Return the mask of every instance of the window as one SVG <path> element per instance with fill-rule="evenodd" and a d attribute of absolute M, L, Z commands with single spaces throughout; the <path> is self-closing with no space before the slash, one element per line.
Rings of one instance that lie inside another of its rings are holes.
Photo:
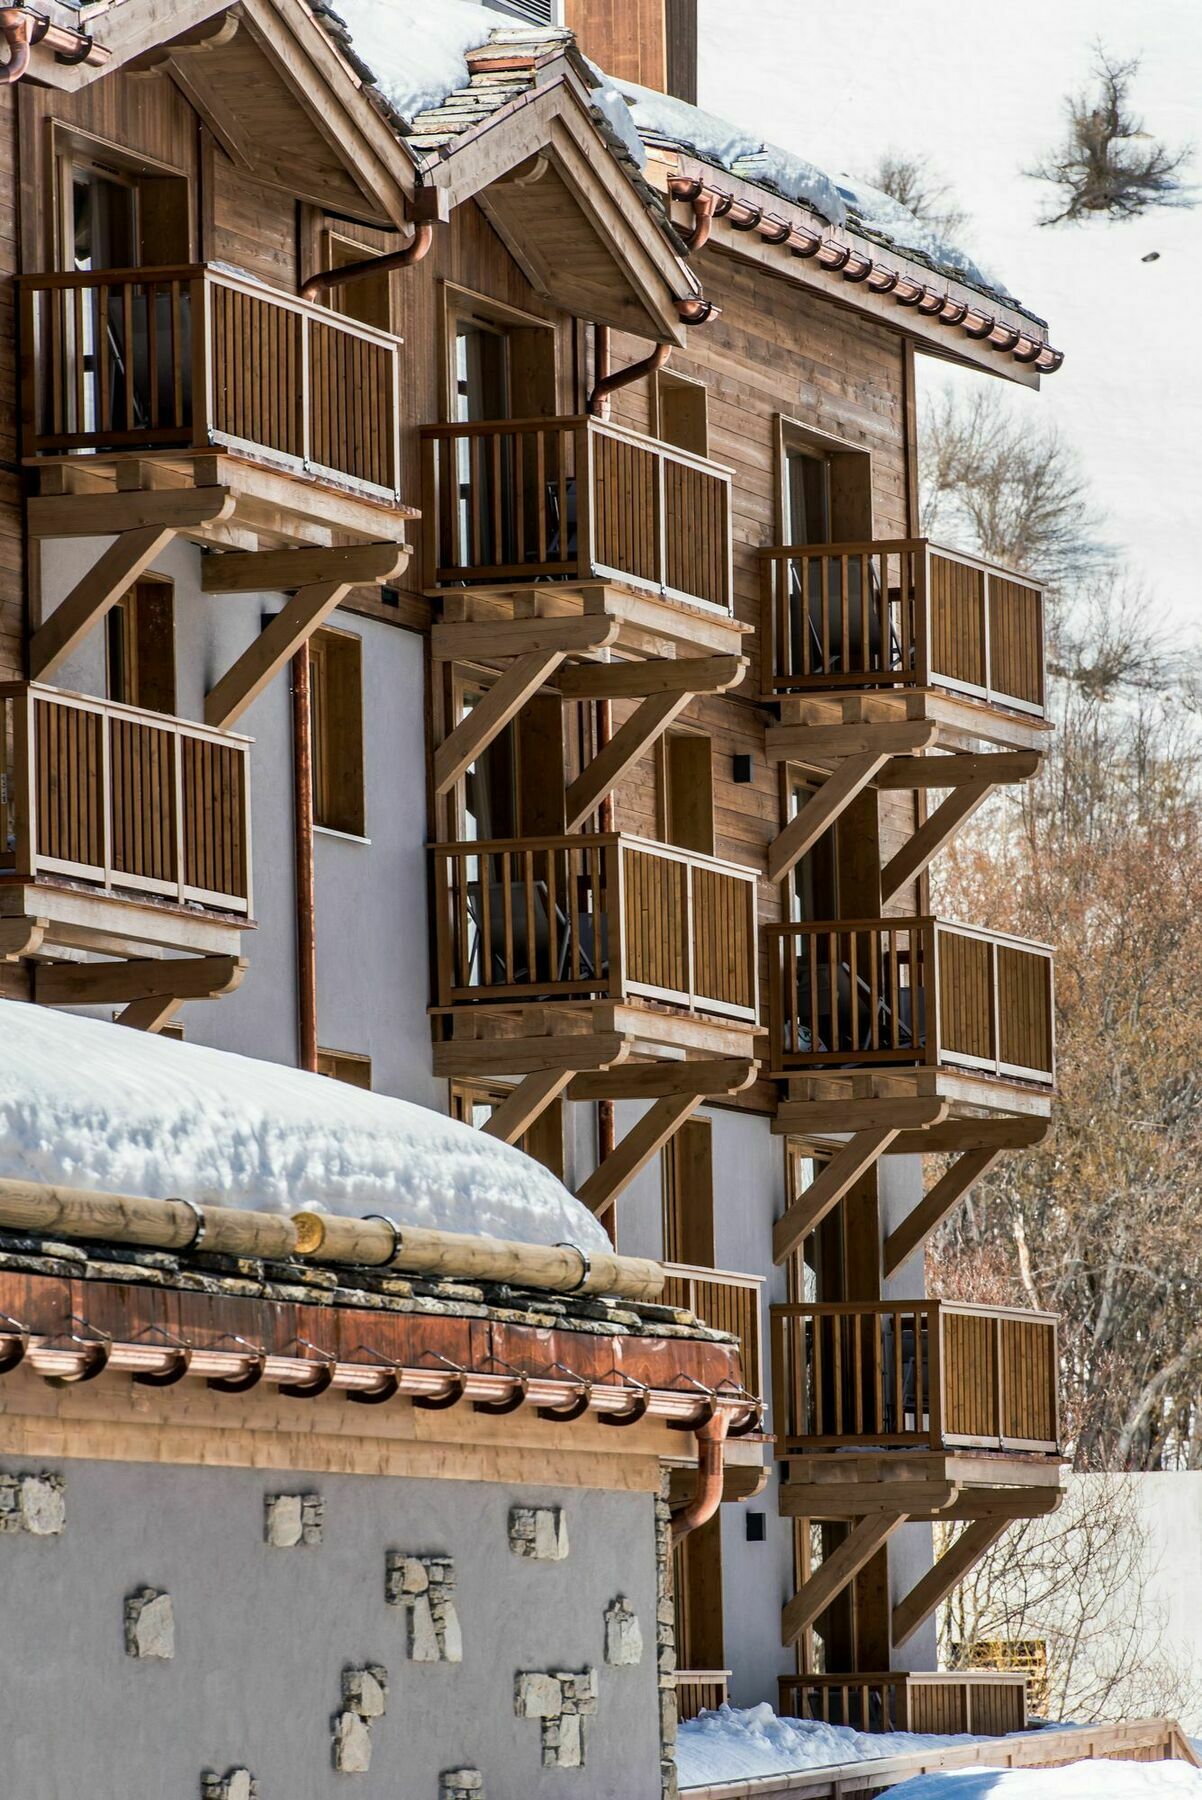
<path fill-rule="evenodd" d="M 712 745 L 709 737 L 694 733 L 669 733 L 662 739 L 663 829 L 664 842 L 709 856 L 714 853 L 714 813 Z"/>
<path fill-rule="evenodd" d="M 708 456 L 707 390 L 703 383 L 668 371 L 659 371 L 655 378 L 653 394 L 654 414 L 652 430 L 657 438 L 698 456 Z"/>
<path fill-rule="evenodd" d="M 712 1269 L 715 1265 L 713 1169 L 711 1120 L 695 1117 L 685 1122 L 661 1152 L 663 1252 L 665 1262 Z"/>
<path fill-rule="evenodd" d="M 57 179 L 58 255 L 62 269 L 96 270 L 184 264 L 191 260 L 192 240 L 189 182 L 181 171 L 58 126 L 54 128 L 54 165 Z"/>
<path fill-rule="evenodd" d="M 470 766 L 457 790 L 450 830 L 465 840 L 505 839 L 520 836 L 553 836 L 563 834 L 565 804 L 563 706 L 558 694 L 539 693 L 531 697 L 514 720 L 498 733 Z M 474 681 L 459 688 L 457 718 L 462 719 L 478 704 L 487 688 Z"/>
<path fill-rule="evenodd" d="M 517 1143 L 517 1147 L 539 1162 L 560 1180 L 564 1180 L 564 1111 L 562 1099 L 558 1098 L 547 1106 Z M 506 1100 L 512 1090 L 503 1084 L 469 1083 L 456 1082 L 451 1084 L 451 1116 L 480 1129 Z"/>
<path fill-rule="evenodd" d="M 365 835 L 365 798 L 361 639 L 353 633 L 324 629 L 316 632 L 310 642 L 310 691 L 314 822 L 319 826 L 357 836 Z"/>
<path fill-rule="evenodd" d="M 871 459 L 868 452 L 817 431 L 783 415 L 778 419 L 779 507 L 780 543 L 803 544 L 870 542 L 873 536 Z"/>
<path fill-rule="evenodd" d="M 827 457 L 807 448 L 788 445 L 785 454 L 785 494 L 787 541 L 795 545 L 832 543 L 829 461 Z"/>
<path fill-rule="evenodd" d="M 796 921 L 833 920 L 839 917 L 839 860 L 840 836 L 838 820 L 795 865 L 790 879 L 792 916 Z M 822 785 L 817 780 L 790 772 L 788 779 L 788 816 L 791 820 L 805 807 Z"/>
<path fill-rule="evenodd" d="M 324 1076 L 339 1080 L 364 1090 L 371 1090 L 372 1084 L 371 1057 L 361 1053 L 318 1049 L 317 1072 Z"/>
<path fill-rule="evenodd" d="M 170 715 L 176 711 L 173 587 L 169 581 L 145 577 L 117 601 L 105 618 L 107 695 L 113 701 Z"/>

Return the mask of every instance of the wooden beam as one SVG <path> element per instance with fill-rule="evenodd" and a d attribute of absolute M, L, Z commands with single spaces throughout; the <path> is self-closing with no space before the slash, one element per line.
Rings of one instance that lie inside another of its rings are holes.
<path fill-rule="evenodd" d="M 205 722 L 216 729 L 229 729 L 350 591 L 350 584 L 342 581 L 320 583 L 301 588 L 274 617 L 208 693 L 205 702 Z"/>
<path fill-rule="evenodd" d="M 611 792 L 631 765 L 657 740 L 693 697 L 692 690 L 649 696 L 640 703 L 601 751 L 570 785 L 566 795 L 566 831 L 572 832 L 595 810 L 606 795 Z"/>
<path fill-rule="evenodd" d="M 150 526 L 126 531 L 112 540 L 98 559 L 34 634 L 28 651 L 31 680 L 48 680 L 88 633 L 139 578 L 175 535 L 174 526 Z"/>
<path fill-rule="evenodd" d="M 552 649 L 519 656 L 485 691 L 479 701 L 459 722 L 436 749 L 434 755 L 434 784 L 437 797 L 445 794 L 562 663 L 564 651 Z"/>
<path fill-rule="evenodd" d="M 984 1518 L 1004 1518 L 1009 1521 L 1047 1516 L 1058 1509 L 1064 1497 L 1064 1491 L 1057 1481 L 1042 1488 L 979 1487 L 975 1486 L 961 1488 L 954 1502 L 938 1512 L 939 1522 L 958 1522 Z"/>
<path fill-rule="evenodd" d="M 806 1629 L 813 1624 L 906 1520 L 905 1513 L 883 1512 L 868 1515 L 858 1521 L 843 1541 L 783 1607 L 781 1617 L 781 1641 L 786 1648 L 794 1645 Z"/>
<path fill-rule="evenodd" d="M 722 692 L 738 683 L 747 671 L 748 659 L 737 655 L 719 655 L 710 657 L 652 658 L 640 661 L 575 665 L 563 671 L 558 682 L 564 699 L 581 700 L 599 698 L 640 698 L 660 693 L 686 691 L 692 694 Z"/>
<path fill-rule="evenodd" d="M 138 529 L 167 526 L 176 532 L 226 520 L 235 508 L 235 496 L 225 485 L 32 497 L 28 503 L 29 530 L 32 537 L 109 536 Z"/>
<path fill-rule="evenodd" d="M 955 789 L 940 804 L 883 869 L 881 879 L 881 901 L 882 909 L 905 886 L 916 879 L 944 846 L 983 803 L 994 789 L 991 781 L 977 781 Z"/>
<path fill-rule="evenodd" d="M 117 1005 L 166 996 L 179 1000 L 216 997 L 239 986 L 248 963 L 245 958 L 232 955 L 211 955 L 195 957 L 138 959 L 97 962 L 47 962 L 34 966 L 34 997 L 38 1004 L 52 1006 L 89 1005 Z"/>
<path fill-rule="evenodd" d="M 206 553 L 201 560 L 202 589 L 209 594 L 290 591 L 319 582 L 339 581 L 357 585 L 384 583 L 402 574 L 409 560 L 409 546 L 403 543 L 387 542 L 323 548 L 308 547 L 254 552 Z"/>
<path fill-rule="evenodd" d="M 889 1098 L 807 1101 L 786 1100 L 779 1104 L 772 1128 L 774 1134 L 802 1136 L 840 1134 L 888 1128 L 893 1132 L 922 1130 L 923 1126 L 940 1124 L 947 1115 L 948 1103 L 936 1097 Z"/>
<path fill-rule="evenodd" d="M 481 1128 L 484 1133 L 513 1145 L 560 1094 L 572 1079 L 572 1071 L 568 1069 L 551 1069 L 531 1072 L 522 1078 L 517 1085 Z"/>
<path fill-rule="evenodd" d="M 605 1099 L 653 1099 L 675 1094 L 700 1092 L 708 1096 L 725 1095 L 741 1091 L 753 1083 L 759 1067 L 755 1060 L 726 1058 L 722 1059 L 627 1063 L 607 1071 L 578 1075 L 572 1082 L 568 1097 L 573 1101 L 597 1101 Z"/>
<path fill-rule="evenodd" d="M 937 739 L 939 724 L 930 722 L 865 722 L 856 724 L 815 726 L 801 725 L 768 726 L 765 735 L 766 754 L 770 762 L 821 760 L 873 753 L 889 756 L 912 753 L 928 748 Z"/>
<path fill-rule="evenodd" d="M 773 1226 L 773 1260 L 778 1264 L 785 1262 L 809 1232 L 814 1229 L 858 1179 L 874 1164 L 895 1134 L 895 1127 L 866 1131 L 859 1131 L 838 1151 L 810 1185 L 786 1210 Z"/>
<path fill-rule="evenodd" d="M 432 655 L 436 661 L 467 660 L 489 662 L 529 653 L 558 650 L 566 654 L 589 654 L 611 646 L 620 632 L 620 621 L 600 615 L 572 615 L 561 617 L 470 622 L 436 623 L 431 630 Z"/>
<path fill-rule="evenodd" d="M 24 915 L 0 917 L 0 960 L 32 956 L 40 950 L 49 925 L 49 919 Z"/>
<path fill-rule="evenodd" d="M 914 1253 L 948 1216 L 974 1183 L 981 1179 L 1005 1152 L 1001 1149 L 964 1151 L 935 1183 L 899 1226 L 888 1235 L 884 1248 L 884 1270 L 886 1277 L 891 1276 Z"/>
<path fill-rule="evenodd" d="M 860 1518 L 869 1514 L 896 1512 L 899 1505 L 905 1505 L 908 1518 L 943 1516 L 944 1510 L 954 1504 L 962 1490 L 953 1481 L 907 1479 L 894 1481 L 850 1480 L 836 1482 L 794 1481 L 782 1479 L 779 1486 L 778 1510 L 782 1516 L 825 1519 Z"/>
<path fill-rule="evenodd" d="M 1007 1529 L 1009 1519 L 991 1517 L 971 1522 L 945 1553 L 892 1610 L 893 1647 L 900 1648 L 935 1610 L 957 1584 Z"/>
<path fill-rule="evenodd" d="M 614 1205 L 618 1196 L 653 1158 L 697 1108 L 706 1096 L 695 1092 L 664 1097 L 656 1101 L 591 1174 L 578 1191 L 578 1198 L 599 1217 L 604 1217 Z"/>
<path fill-rule="evenodd" d="M 153 996 L 129 1003 L 116 1017 L 116 1024 L 153 1033 L 157 1033 L 174 1018 L 182 1003 L 178 998 L 167 996 Z"/>
<path fill-rule="evenodd" d="M 996 1119 L 953 1118 L 924 1132 L 901 1132 L 890 1147 L 888 1154 L 928 1154 L 990 1149 L 1014 1150 L 1032 1147 L 1044 1139 L 1050 1127 L 1050 1119 L 1014 1115 Z"/>
<path fill-rule="evenodd" d="M 587 1033 L 475 1040 L 469 1039 L 438 1043 L 433 1046 L 433 1074 L 444 1078 L 497 1077 L 523 1075 L 539 1070 L 562 1069 L 574 1071 L 601 1069 L 624 1060 L 634 1046 L 634 1038 L 620 1033 Z"/>
<path fill-rule="evenodd" d="M 1042 758 L 1038 751 L 939 754 L 923 756 L 897 756 L 890 759 L 877 778 L 878 789 L 950 788 L 984 780 L 996 785 L 1030 780 L 1038 771 Z"/>
<path fill-rule="evenodd" d="M 869 751 L 843 761 L 771 843 L 768 853 L 768 876 L 774 882 L 782 880 L 869 784 L 887 759 L 887 752 Z"/>

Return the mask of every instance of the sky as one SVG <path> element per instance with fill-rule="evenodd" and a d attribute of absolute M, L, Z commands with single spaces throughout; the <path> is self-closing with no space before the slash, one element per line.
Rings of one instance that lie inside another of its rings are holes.
<path fill-rule="evenodd" d="M 1035 223 L 1054 190 L 1021 174 L 1063 138 L 1063 97 L 1087 84 L 1095 42 L 1119 59 L 1141 58 L 1131 100 L 1155 137 L 1198 147 L 1190 172 L 1202 198 L 1202 4 L 1187 0 L 1049 0 L 1033 14 L 977 8 L 959 14 L 932 0 L 700 0 L 700 104 L 837 173 L 869 175 L 886 149 L 924 157 L 970 217 L 963 247 L 1049 325 L 1051 342 L 1066 353 L 1064 366 L 1034 393 L 1006 384 L 1016 409 L 1054 425 L 1074 451 L 1089 482 L 1104 536 L 1170 628 L 1202 641 L 1202 558 L 1190 530 L 1202 485 L 1202 210 L 1159 209 L 1137 220 L 1042 228 Z M 926 383 L 975 390 L 989 377 L 953 371 L 922 358 Z"/>

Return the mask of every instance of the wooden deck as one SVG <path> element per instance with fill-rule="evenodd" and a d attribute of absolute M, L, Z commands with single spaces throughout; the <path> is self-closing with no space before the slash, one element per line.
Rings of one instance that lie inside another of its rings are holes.
<path fill-rule="evenodd" d="M 779 1677 L 779 1715 L 817 1720 L 863 1732 L 901 1732 L 989 1735 L 1027 1730 L 1027 1682 L 1025 1674 L 991 1670 L 986 1671 L 807 1674 Z"/>

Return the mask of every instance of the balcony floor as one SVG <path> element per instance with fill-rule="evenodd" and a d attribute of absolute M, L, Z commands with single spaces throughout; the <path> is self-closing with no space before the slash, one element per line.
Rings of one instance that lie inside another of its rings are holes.
<path fill-rule="evenodd" d="M 765 736 L 770 755 L 779 730 L 788 732 L 790 745 L 797 728 L 822 728 L 876 724 L 929 724 L 939 727 L 932 749 L 972 752 L 983 744 L 1010 751 L 1047 751 L 1053 726 L 1046 720 L 934 687 L 900 687 L 893 691 L 838 691 L 799 697 L 776 696 L 780 711 L 781 728 L 769 726 Z M 824 754 L 813 766 L 833 766 L 837 759 Z"/>
<path fill-rule="evenodd" d="M 559 577 L 537 580 L 518 585 L 427 589 L 428 594 L 441 599 L 441 616 L 445 623 L 484 624 L 522 619 L 591 616 L 616 620 L 620 628 L 611 650 L 636 658 L 671 656 L 678 653 L 740 654 L 744 638 L 754 629 L 715 607 L 669 596 L 650 586 L 606 580 Z"/>
<path fill-rule="evenodd" d="M 543 1052 L 563 1065 L 583 1071 L 605 1067 L 620 1056 L 621 1060 L 752 1059 L 759 1026 L 753 1022 L 733 1021 L 645 1004 L 553 999 L 543 1003 L 513 1004 L 486 1002 L 430 1009 L 435 1031 L 434 1068 L 437 1075 L 464 1077 L 520 1073 L 549 1063 L 538 1059 Z"/>
<path fill-rule="evenodd" d="M 960 1068 L 837 1071 L 805 1074 L 764 1070 L 764 1074 L 784 1084 L 773 1125 L 774 1133 L 820 1139 L 891 1125 L 902 1131 L 920 1131 L 952 1119 L 1050 1118 L 1054 1089 Z"/>
<path fill-rule="evenodd" d="M 1063 1464 L 1058 1454 L 954 1450 L 930 1451 L 846 1449 L 787 1456 L 782 1463 L 779 1502 L 782 1517 L 854 1518 L 878 1511 L 903 1513 L 912 1521 L 973 1519 L 992 1515 L 1002 1518 L 1034 1517 L 1055 1510 L 1063 1491 Z"/>

